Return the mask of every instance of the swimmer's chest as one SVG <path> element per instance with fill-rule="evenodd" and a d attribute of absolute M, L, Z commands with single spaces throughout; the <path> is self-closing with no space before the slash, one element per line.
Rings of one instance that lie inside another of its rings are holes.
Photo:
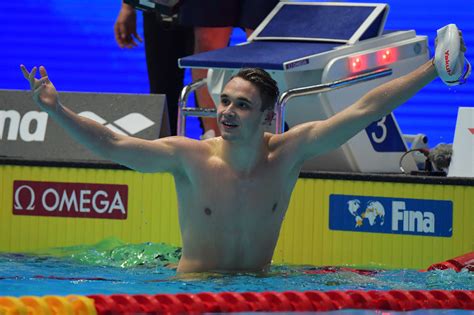
<path fill-rule="evenodd" d="M 243 175 L 224 171 L 214 172 L 213 176 L 205 176 L 196 189 L 201 197 L 203 202 L 209 201 L 207 207 L 209 207 L 215 215 L 223 214 L 227 217 L 233 217 L 238 218 L 243 215 L 248 218 L 253 217 L 267 218 L 272 217 L 283 208 L 282 206 L 287 203 L 287 199 L 289 195 L 285 186 L 285 181 L 274 172 L 262 170 L 248 175 Z"/>

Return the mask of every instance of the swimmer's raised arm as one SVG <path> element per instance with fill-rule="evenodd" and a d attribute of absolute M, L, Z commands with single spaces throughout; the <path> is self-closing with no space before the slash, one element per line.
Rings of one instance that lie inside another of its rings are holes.
<path fill-rule="evenodd" d="M 95 153 L 106 159 L 111 160 L 135 170 L 143 172 L 175 172 L 181 168 L 181 153 L 186 143 L 193 140 L 178 137 L 170 137 L 152 141 L 121 135 L 90 119 L 78 115 L 60 103 L 59 94 L 50 80 L 44 67 L 39 68 L 41 77 L 38 81 L 35 77 L 38 68 L 34 67 L 30 73 L 22 64 L 21 69 L 25 78 L 29 81 L 34 101 L 70 134 L 76 140 Z"/>
<path fill-rule="evenodd" d="M 301 162 L 305 160 L 329 151 L 338 147 L 347 141 L 371 123 L 378 120 L 387 115 L 414 95 L 421 89 L 437 77 L 436 71 L 431 61 L 429 61 L 411 73 L 388 82 L 379 86 L 368 93 L 352 105 L 323 121 L 318 121 L 305 123 L 290 129 L 287 133 L 283 134 L 285 141 L 296 141 L 294 151 L 297 159 Z"/>
<path fill-rule="evenodd" d="M 438 76 L 448 85 L 460 84 L 465 82 L 470 73 L 470 63 L 463 57 L 466 49 L 461 33 L 453 23 L 438 30 L 437 48 L 434 59 L 427 62 L 410 73 L 381 85 L 369 92 L 352 105 L 324 121 L 310 122 L 294 127 L 279 137 L 275 137 L 276 142 L 281 142 L 293 158 L 297 165 L 308 159 L 336 148 L 343 144 L 373 122 L 378 120 L 387 115 L 414 95 Z M 465 72 L 463 69 L 466 62 L 467 66 Z"/>
<path fill-rule="evenodd" d="M 350 106 L 326 120 L 307 124 L 300 126 L 303 137 L 300 153 L 303 159 L 310 158 L 336 148 L 343 144 L 369 125 L 374 122 L 389 114 L 396 108 L 404 103 L 412 97 L 420 90 L 436 78 L 437 74 L 432 62 L 428 61 L 414 71 L 406 75 L 385 83 L 372 90 Z"/>

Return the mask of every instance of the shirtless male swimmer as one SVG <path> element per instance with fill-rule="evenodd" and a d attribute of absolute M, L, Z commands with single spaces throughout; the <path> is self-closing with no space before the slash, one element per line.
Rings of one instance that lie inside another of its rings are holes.
<path fill-rule="evenodd" d="M 324 153 L 341 145 L 371 123 L 388 114 L 437 77 L 440 71 L 431 60 L 413 72 L 377 87 L 352 105 L 326 120 L 310 122 L 299 125 L 282 134 L 264 133 L 264 126 L 272 120 L 273 108 L 279 92 L 275 82 L 265 71 L 258 69 L 244 69 L 229 81 L 222 92 L 217 110 L 217 121 L 222 136 L 201 141 L 175 136 L 150 141 L 117 134 L 100 124 L 76 114 L 61 104 L 58 95 L 43 66 L 39 68 L 41 79 L 35 79 L 36 66 L 30 72 L 21 64 L 22 73 L 29 81 L 34 101 L 79 142 L 101 156 L 140 172 L 169 172 L 174 176 L 179 206 L 179 220 L 183 242 L 182 255 L 177 272 L 202 272 L 206 271 L 227 272 L 257 272 L 265 270 L 270 264 L 288 204 L 302 165 L 305 160 Z"/>

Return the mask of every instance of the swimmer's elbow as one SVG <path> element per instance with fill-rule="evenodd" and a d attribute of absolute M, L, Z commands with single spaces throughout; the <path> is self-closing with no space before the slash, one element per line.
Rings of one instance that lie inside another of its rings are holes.
<path fill-rule="evenodd" d="M 126 141 L 123 136 L 111 133 L 101 138 L 93 150 L 93 152 L 105 159 L 117 162 L 116 160 L 120 155 L 121 148 L 125 146 Z"/>

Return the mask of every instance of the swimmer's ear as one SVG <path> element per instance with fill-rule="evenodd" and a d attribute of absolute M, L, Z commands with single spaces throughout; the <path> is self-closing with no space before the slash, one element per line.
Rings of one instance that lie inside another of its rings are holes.
<path fill-rule="evenodd" d="M 264 124 L 268 125 L 272 125 L 271 124 L 275 115 L 274 111 L 270 110 L 266 110 L 266 114 L 264 122 Z"/>

